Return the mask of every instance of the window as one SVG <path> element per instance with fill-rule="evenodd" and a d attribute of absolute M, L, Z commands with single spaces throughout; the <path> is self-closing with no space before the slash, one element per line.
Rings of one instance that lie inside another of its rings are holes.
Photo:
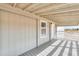
<path fill-rule="evenodd" d="M 41 23 L 41 27 L 46 27 L 46 23 L 42 22 Z"/>
<path fill-rule="evenodd" d="M 45 25 L 47 25 L 46 21 L 41 21 L 41 26 L 40 24 L 41 27 L 40 28 L 41 34 L 40 32 L 41 37 L 45 37 L 46 35 L 46 33 L 47 29 L 46 31 L 47 26 Z"/>

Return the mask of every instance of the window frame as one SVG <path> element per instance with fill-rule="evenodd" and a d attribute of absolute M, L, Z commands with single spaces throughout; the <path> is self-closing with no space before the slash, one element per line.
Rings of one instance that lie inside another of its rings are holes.
<path fill-rule="evenodd" d="M 45 38 L 47 35 L 47 21 L 41 20 L 40 21 L 40 38 Z M 42 30 L 45 29 L 46 29 L 45 34 L 46 35 L 42 34 Z M 41 24 L 42 26 L 42 22 L 46 24 L 46 27 L 42 27 Z"/>

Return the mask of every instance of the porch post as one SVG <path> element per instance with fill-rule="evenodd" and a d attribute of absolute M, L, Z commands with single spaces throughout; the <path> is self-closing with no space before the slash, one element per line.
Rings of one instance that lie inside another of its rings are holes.
<path fill-rule="evenodd" d="M 49 23 L 49 41 L 51 41 L 51 36 L 52 34 L 51 31 L 52 33 L 51 29 L 52 23 Z"/>
<path fill-rule="evenodd" d="M 55 23 L 55 27 L 54 32 L 55 30 L 54 34 L 54 38 L 57 39 L 57 25 Z"/>
<path fill-rule="evenodd" d="M 38 49 L 38 19 L 36 19 L 36 46 Z"/>

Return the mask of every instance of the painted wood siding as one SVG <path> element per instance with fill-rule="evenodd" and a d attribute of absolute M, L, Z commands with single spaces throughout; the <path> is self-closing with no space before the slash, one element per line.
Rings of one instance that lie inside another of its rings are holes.
<path fill-rule="evenodd" d="M 20 54 L 25 52 L 35 47 L 36 47 L 36 20 L 35 20 L 31 18 L 19 15 L 4 11 L 0 11 L 0 55 L 20 55 Z"/>

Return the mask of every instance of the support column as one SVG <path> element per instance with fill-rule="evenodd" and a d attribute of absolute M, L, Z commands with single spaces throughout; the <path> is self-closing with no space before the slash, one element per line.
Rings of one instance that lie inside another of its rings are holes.
<path fill-rule="evenodd" d="M 36 46 L 38 49 L 38 19 L 36 19 Z"/>
<path fill-rule="evenodd" d="M 52 33 L 51 35 L 51 29 L 52 23 L 49 23 L 49 41 L 51 41 L 51 37 Z"/>
<path fill-rule="evenodd" d="M 57 39 L 57 25 L 55 23 L 54 32 L 54 38 Z"/>

